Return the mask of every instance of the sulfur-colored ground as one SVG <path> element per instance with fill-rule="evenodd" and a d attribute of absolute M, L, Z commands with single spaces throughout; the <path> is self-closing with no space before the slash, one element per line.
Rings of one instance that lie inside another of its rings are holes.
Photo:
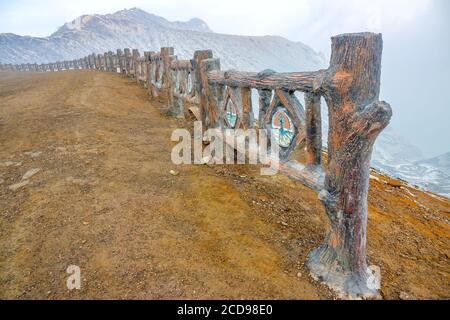
<path fill-rule="evenodd" d="M 164 101 L 150 101 L 144 89 L 118 75 L 87 71 L 42 74 L 0 73 L 0 299 L 38 299 L 119 298 L 143 299 L 222 298 L 326 299 L 335 297 L 326 288 L 311 279 L 303 264 L 308 252 L 322 241 L 326 221 L 323 210 L 315 193 L 281 175 L 270 177 L 259 176 L 258 168 L 250 166 L 174 166 L 170 160 L 172 129 L 189 126 L 189 122 L 168 117 L 162 112 Z M 381 266 L 383 296 L 388 299 L 409 298 L 450 298 L 450 202 L 403 186 L 395 187 L 384 182 L 387 178 L 378 176 L 370 182 L 368 244 L 370 264 Z M 81 267 L 81 290 L 68 291 L 66 269 L 70 264 Z M 24 173 L 35 168 L 40 170 L 20 186 Z M 171 175 L 170 170 L 178 171 L 179 175 Z"/>

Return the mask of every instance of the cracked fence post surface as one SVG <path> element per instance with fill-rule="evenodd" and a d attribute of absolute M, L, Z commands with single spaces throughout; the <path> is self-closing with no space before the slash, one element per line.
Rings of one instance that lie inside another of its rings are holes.
<path fill-rule="evenodd" d="M 324 188 L 318 196 L 324 205 L 329 221 L 329 227 L 324 244 L 309 254 L 307 264 L 313 277 L 323 281 L 342 295 L 349 298 L 379 298 L 378 287 L 370 284 L 371 275 L 367 267 L 366 251 L 367 198 L 369 182 L 370 159 L 374 142 L 378 135 L 389 123 L 392 113 L 389 104 L 379 101 L 382 46 L 382 34 L 364 33 L 344 34 L 332 38 L 332 54 L 329 69 L 322 74 L 320 90 L 328 104 L 329 117 L 328 158 Z"/>
<path fill-rule="evenodd" d="M 206 128 L 216 128 L 218 125 L 218 109 L 216 97 L 217 95 L 217 85 L 208 82 L 208 78 L 207 73 L 213 70 L 220 70 L 220 59 L 209 58 L 201 61 L 199 66 L 200 70 L 200 78 L 202 89 L 202 93 L 204 97 L 203 102 L 202 109 L 204 112 L 205 120 L 204 124 Z"/>
<path fill-rule="evenodd" d="M 206 95 L 205 89 L 207 85 L 208 79 L 207 75 L 200 69 L 202 61 L 208 59 L 212 59 L 213 55 L 212 50 L 199 50 L 194 52 L 194 56 L 193 63 L 194 64 L 195 94 L 197 96 L 198 100 L 200 121 L 204 124 L 206 124 L 207 112 L 207 102 L 208 98 Z"/>
<path fill-rule="evenodd" d="M 305 139 L 306 141 L 306 164 L 310 167 L 314 167 L 321 166 L 322 160 L 321 156 L 322 150 L 322 142 L 321 119 L 321 105 L 320 100 L 321 96 L 319 94 L 309 93 L 305 93 L 305 111 L 306 133 Z"/>
<path fill-rule="evenodd" d="M 161 88 L 169 90 L 171 87 L 171 81 L 169 71 L 170 73 L 171 56 L 175 55 L 174 54 L 174 48 L 172 47 L 162 47 L 160 52 L 161 52 L 162 65 L 163 71 L 162 79 Z"/>

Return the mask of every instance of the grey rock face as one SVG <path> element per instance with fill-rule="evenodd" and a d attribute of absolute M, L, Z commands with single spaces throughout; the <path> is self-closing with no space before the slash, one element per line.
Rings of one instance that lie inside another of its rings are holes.
<path fill-rule="evenodd" d="M 136 8 L 105 15 L 83 15 L 71 22 L 65 24 L 49 37 L 42 38 L 23 36 L 12 34 L 0 34 L 0 63 L 43 63 L 75 59 L 93 53 L 101 53 L 127 47 L 136 48 L 142 51 L 159 51 L 162 46 L 173 46 L 178 57 L 184 59 L 191 59 L 195 50 L 212 49 L 215 56 L 221 59 L 222 69 L 229 69 L 235 68 L 244 71 L 259 71 L 269 68 L 280 72 L 285 71 L 306 71 L 315 70 L 326 67 L 324 58 L 309 47 L 299 42 L 293 42 L 278 36 L 267 36 L 259 37 L 230 35 L 213 33 L 205 22 L 197 18 L 184 22 L 177 21 L 171 22 L 161 17 L 146 12 Z"/>

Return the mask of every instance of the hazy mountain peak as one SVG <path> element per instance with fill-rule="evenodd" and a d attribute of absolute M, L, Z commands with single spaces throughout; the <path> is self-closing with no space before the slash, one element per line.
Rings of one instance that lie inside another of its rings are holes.
<path fill-rule="evenodd" d="M 193 18 L 188 21 L 176 21 L 172 22 L 162 17 L 147 12 L 141 9 L 135 7 L 130 9 L 123 9 L 112 14 L 100 15 L 83 15 L 70 22 L 66 23 L 50 36 L 53 37 L 59 37 L 82 31 L 86 31 L 99 33 L 104 32 L 108 32 L 115 27 L 128 28 L 133 28 L 136 30 L 154 29 L 155 30 L 169 29 L 186 30 L 202 32 L 212 32 L 208 25 L 202 20 L 198 18 Z"/>
<path fill-rule="evenodd" d="M 58 31 L 61 30 L 67 30 L 80 31 L 95 17 L 92 15 L 83 15 L 70 22 L 69 22 L 63 25 Z"/>
<path fill-rule="evenodd" d="M 204 32 L 213 32 L 206 23 L 202 20 L 198 18 L 191 18 L 190 20 L 186 22 L 180 21 L 174 21 L 173 24 L 182 29 L 197 31 Z"/>
<path fill-rule="evenodd" d="M 117 13 L 116 11 L 116 15 L 118 12 L 119 14 L 126 13 L 134 12 L 137 13 L 142 13 L 147 14 L 147 12 L 137 7 L 134 7 L 129 9 L 125 9 L 119 10 Z"/>

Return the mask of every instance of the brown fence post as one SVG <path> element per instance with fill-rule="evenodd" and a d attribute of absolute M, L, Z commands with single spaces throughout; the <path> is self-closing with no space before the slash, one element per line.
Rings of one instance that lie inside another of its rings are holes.
<path fill-rule="evenodd" d="M 110 62 L 109 56 L 109 52 L 105 52 L 104 55 L 104 62 L 105 60 L 104 67 L 104 71 L 109 72 L 110 70 L 111 65 Z"/>
<path fill-rule="evenodd" d="M 161 88 L 167 89 L 171 86 L 170 75 L 170 68 L 171 58 L 174 54 L 174 48 L 172 47 L 164 47 L 162 48 L 161 49 L 161 57 L 163 65 L 163 78 L 161 86 Z"/>
<path fill-rule="evenodd" d="M 98 57 L 96 54 L 93 54 L 94 68 L 96 70 L 100 69 L 99 68 L 99 64 Z"/>
<path fill-rule="evenodd" d="M 261 89 L 259 91 L 258 89 L 259 101 L 259 109 L 258 120 L 259 128 L 264 128 L 264 118 L 270 104 L 272 96 L 272 90 Z"/>
<path fill-rule="evenodd" d="M 95 66 L 93 54 L 90 54 L 88 57 L 89 69 L 94 69 L 94 64 Z"/>
<path fill-rule="evenodd" d="M 217 99 L 218 94 L 217 89 L 217 84 L 209 84 L 207 73 L 214 70 L 220 70 L 220 59 L 206 59 L 201 61 L 200 66 L 200 70 L 202 86 L 202 110 L 205 111 L 204 114 L 205 118 L 203 124 L 208 128 L 214 128 L 218 127 L 219 123 Z"/>
<path fill-rule="evenodd" d="M 319 94 L 309 93 L 305 93 L 305 103 L 306 141 L 306 164 L 310 166 L 316 166 L 321 165 L 322 139 L 321 120 L 321 106 L 320 101 L 321 97 Z"/>
<path fill-rule="evenodd" d="M 132 49 L 132 52 L 130 62 L 130 71 L 131 77 L 133 77 L 137 78 L 136 71 L 137 60 L 140 55 L 138 49 Z"/>
<path fill-rule="evenodd" d="M 161 59 L 163 71 L 161 86 L 160 90 L 167 90 L 168 107 L 169 107 L 168 111 L 174 115 L 175 115 L 173 108 L 174 107 L 173 90 L 170 65 L 172 61 L 177 58 L 173 56 L 174 54 L 174 47 L 162 47 L 160 52 L 161 54 Z"/>
<path fill-rule="evenodd" d="M 124 54 L 125 70 L 124 74 L 128 76 L 129 76 L 131 71 L 130 72 L 131 66 L 131 52 L 129 48 L 124 48 Z"/>
<path fill-rule="evenodd" d="M 166 69 L 166 63 L 164 63 L 164 79 L 167 79 L 167 84 L 165 84 L 167 91 L 168 101 L 169 105 L 169 109 L 168 111 L 170 115 L 178 117 L 180 116 L 181 105 L 179 100 L 174 97 L 174 91 L 176 87 L 175 82 L 177 81 L 176 76 L 177 71 L 170 68 L 171 63 L 177 60 L 177 57 L 172 55 L 173 56 L 169 56 L 168 66 Z"/>
<path fill-rule="evenodd" d="M 245 129 L 252 128 L 254 125 L 254 118 L 252 106 L 251 88 L 249 87 L 242 87 L 240 91 L 243 115 L 242 123 L 244 128 Z"/>
<path fill-rule="evenodd" d="M 149 88 L 149 93 L 150 97 L 156 97 L 158 96 L 157 91 L 155 87 L 156 77 L 156 57 L 155 57 L 157 53 L 155 52 L 150 52 L 149 63 L 149 84 L 148 82 Z"/>
<path fill-rule="evenodd" d="M 140 54 L 138 49 L 133 49 L 132 52 L 132 74 L 135 78 L 136 82 L 139 83 L 139 64 L 138 66 L 139 62 L 138 61 L 140 57 Z"/>
<path fill-rule="evenodd" d="M 145 83 L 145 89 L 146 87 L 148 91 L 149 90 L 150 74 L 150 62 L 151 52 L 149 51 L 144 51 L 144 55 L 145 59 L 144 61 L 145 75 L 146 76 Z"/>
<path fill-rule="evenodd" d="M 123 65 L 123 54 L 121 49 L 117 49 L 116 51 L 117 59 L 117 68 L 119 69 L 119 73 L 123 73 L 124 66 Z M 117 70 L 116 71 L 117 73 Z"/>
<path fill-rule="evenodd" d="M 386 103 L 379 101 L 382 46 L 382 34 L 365 33 L 343 34 L 332 38 L 332 52 L 330 66 L 321 79 L 320 90 L 327 102 L 329 110 L 329 120 L 328 157 L 324 189 L 318 195 L 325 207 L 330 224 L 325 243 L 320 247 L 309 254 L 307 264 L 313 276 L 323 281 L 346 297 L 357 298 L 371 298 L 379 296 L 377 287 L 370 284 L 370 273 L 367 267 L 366 251 L 367 198 L 369 183 L 369 171 L 372 148 L 377 136 L 389 123 L 392 113 L 390 106 Z"/>
<path fill-rule="evenodd" d="M 181 99 L 175 96 L 175 92 L 177 87 L 179 84 L 178 74 L 180 71 L 175 69 L 169 68 L 170 85 L 170 89 L 168 93 L 169 97 L 169 113 L 174 116 L 179 117 L 184 117 L 183 103 Z M 172 63 L 177 61 L 177 57 L 172 55 L 171 59 Z"/>
<path fill-rule="evenodd" d="M 195 51 L 193 60 L 194 64 L 195 82 L 195 88 L 196 96 L 198 97 L 199 111 L 200 119 L 205 126 L 206 120 L 206 106 L 207 96 L 204 95 L 203 84 L 205 82 L 204 78 L 207 82 L 207 74 L 202 74 L 200 66 L 202 61 L 206 59 L 209 59 L 213 57 L 212 50 L 202 50 L 200 51 Z"/>

